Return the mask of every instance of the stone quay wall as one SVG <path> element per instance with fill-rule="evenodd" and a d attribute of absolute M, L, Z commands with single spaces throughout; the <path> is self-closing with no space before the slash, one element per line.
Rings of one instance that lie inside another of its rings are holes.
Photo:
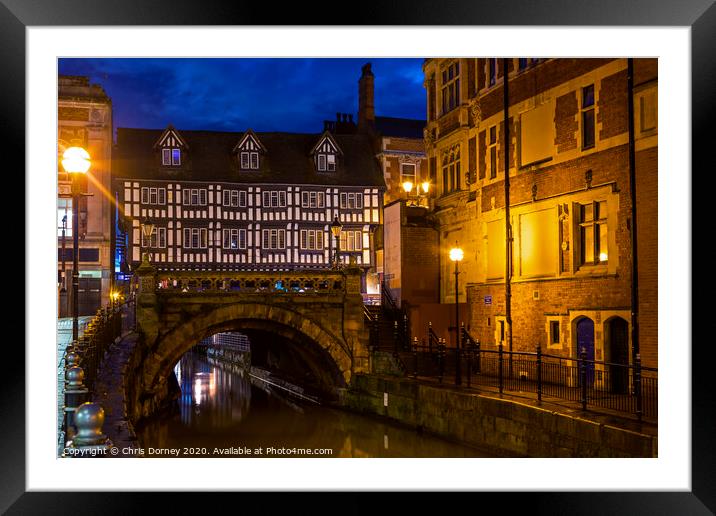
<path fill-rule="evenodd" d="M 351 389 L 343 390 L 341 402 L 345 408 L 381 416 L 456 441 L 513 455 L 529 457 L 657 457 L 657 437 L 526 404 L 507 399 L 501 399 L 419 383 L 408 379 L 361 374 L 355 376 Z"/>

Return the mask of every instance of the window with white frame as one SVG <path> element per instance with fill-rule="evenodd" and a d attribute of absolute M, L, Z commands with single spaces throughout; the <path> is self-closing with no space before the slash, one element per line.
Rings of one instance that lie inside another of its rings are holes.
<path fill-rule="evenodd" d="M 306 191 L 301 192 L 301 204 L 303 208 L 325 208 L 325 192 Z"/>
<path fill-rule="evenodd" d="M 285 249 L 285 229 L 262 229 L 262 248 L 271 250 L 272 249 Z"/>
<path fill-rule="evenodd" d="M 183 204 L 186 205 L 200 205 L 205 206 L 207 203 L 207 189 L 184 189 L 182 194 Z"/>
<path fill-rule="evenodd" d="M 363 209 L 363 193 L 357 193 L 351 192 L 349 193 L 340 193 L 340 207 L 346 209 Z"/>
<path fill-rule="evenodd" d="M 207 228 L 184 228 L 183 233 L 183 248 L 188 249 L 203 249 L 207 248 Z"/>
<path fill-rule="evenodd" d="M 223 206 L 230 207 L 238 207 L 240 204 L 240 192 L 237 190 L 228 190 L 224 189 L 222 193 L 222 202 Z M 244 200 L 245 202 L 245 195 Z"/>
<path fill-rule="evenodd" d="M 324 250 L 324 234 L 323 230 L 317 229 L 319 230 L 301 230 L 300 235 L 300 241 L 301 249 L 308 250 Z"/>
<path fill-rule="evenodd" d="M 178 148 L 162 148 L 162 166 L 181 166 L 181 150 Z"/>
<path fill-rule="evenodd" d="M 166 205 L 166 188 L 150 187 L 141 187 L 141 204 L 150 205 Z"/>
<path fill-rule="evenodd" d="M 403 163 L 400 165 L 401 171 L 401 183 L 410 182 L 416 185 L 416 164 L 412 163 Z"/>
<path fill-rule="evenodd" d="M 345 230 L 341 232 L 340 241 L 340 251 L 363 251 L 362 231 Z"/>
<path fill-rule="evenodd" d="M 286 191 L 263 191 L 262 194 L 262 207 L 286 207 Z"/>
<path fill-rule="evenodd" d="M 223 229 L 223 249 L 246 249 L 246 229 Z"/>
<path fill-rule="evenodd" d="M 243 190 L 241 190 L 238 195 L 238 199 L 239 207 L 246 207 L 247 199 L 247 192 Z"/>
<path fill-rule="evenodd" d="M 246 170 L 259 170 L 259 152 L 249 152 L 245 151 L 240 153 L 240 157 L 241 169 Z"/>
<path fill-rule="evenodd" d="M 579 265 L 595 265 L 607 263 L 609 253 L 608 244 L 607 201 L 595 201 L 584 204 L 579 204 L 577 212 L 578 220 L 578 236 L 577 241 L 579 246 L 578 255 Z"/>
<path fill-rule="evenodd" d="M 157 227 L 155 226 L 149 239 L 142 233 L 142 247 L 147 248 L 166 248 L 166 228 L 162 227 Z"/>
<path fill-rule="evenodd" d="M 317 156 L 317 167 L 318 171 L 336 171 L 336 155 L 331 153 L 319 153 Z"/>

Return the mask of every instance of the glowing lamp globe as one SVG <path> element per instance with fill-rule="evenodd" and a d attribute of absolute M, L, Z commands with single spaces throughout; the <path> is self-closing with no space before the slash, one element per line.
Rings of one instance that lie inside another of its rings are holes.
<path fill-rule="evenodd" d="M 450 260 L 453 261 L 461 261 L 463 258 L 464 254 L 462 249 L 460 248 L 452 248 L 449 252 Z"/>
<path fill-rule="evenodd" d="M 70 147 L 63 152 L 62 165 L 65 171 L 69 173 L 86 173 L 90 167 L 90 157 L 88 152 L 84 149 L 80 147 Z"/>

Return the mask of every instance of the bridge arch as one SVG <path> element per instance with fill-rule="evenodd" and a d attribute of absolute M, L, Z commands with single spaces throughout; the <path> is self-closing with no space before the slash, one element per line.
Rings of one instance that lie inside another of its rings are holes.
<path fill-rule="evenodd" d="M 256 300 L 226 304 L 187 317 L 158 338 L 144 364 L 143 374 L 145 389 L 151 392 L 161 390 L 174 366 L 184 353 L 204 338 L 223 331 L 260 330 L 280 335 L 294 341 L 300 346 L 308 346 L 307 353 L 317 356 L 316 347 L 324 352 L 321 366 L 312 371 L 320 375 L 326 387 L 338 388 L 346 386 L 350 381 L 352 373 L 352 351 L 341 336 L 337 335 L 312 318 L 289 307 L 260 302 Z"/>

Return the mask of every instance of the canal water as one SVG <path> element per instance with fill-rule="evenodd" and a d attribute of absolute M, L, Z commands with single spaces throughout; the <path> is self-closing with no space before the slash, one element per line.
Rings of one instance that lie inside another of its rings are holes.
<path fill-rule="evenodd" d="M 210 457 L 384 457 L 494 457 L 483 450 L 450 442 L 431 435 L 422 434 L 410 429 L 386 423 L 378 419 L 336 409 L 295 398 L 284 391 L 256 378 L 237 366 L 217 361 L 197 353 L 186 353 L 174 369 L 182 392 L 176 412 L 149 420 L 137 432 L 140 446 L 147 451 L 145 457 L 193 456 Z"/>

